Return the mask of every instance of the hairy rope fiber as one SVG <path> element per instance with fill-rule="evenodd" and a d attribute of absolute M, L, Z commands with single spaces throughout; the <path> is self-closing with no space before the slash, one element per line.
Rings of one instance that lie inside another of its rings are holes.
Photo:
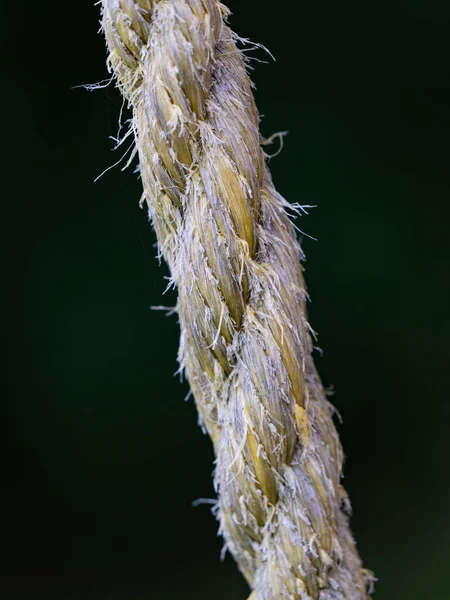
<path fill-rule="evenodd" d="M 216 457 L 215 484 L 218 495 L 218 516 L 226 544 L 252 589 L 252 600 L 296 599 L 305 600 L 367 600 L 366 586 L 371 577 L 362 567 L 348 524 L 349 503 L 340 482 L 343 453 L 331 418 L 332 412 L 311 357 L 312 345 L 305 305 L 306 295 L 300 262 L 301 252 L 287 214 L 288 204 L 274 189 L 261 146 L 259 120 L 243 56 L 227 23 L 228 8 L 215 0 L 102 0 L 103 27 L 109 50 L 108 65 L 116 77 L 119 88 L 134 110 L 132 125 L 138 151 L 144 194 L 162 253 L 169 266 L 179 294 L 177 309 L 181 330 L 179 360 L 189 379 L 201 420 L 213 441 Z"/>

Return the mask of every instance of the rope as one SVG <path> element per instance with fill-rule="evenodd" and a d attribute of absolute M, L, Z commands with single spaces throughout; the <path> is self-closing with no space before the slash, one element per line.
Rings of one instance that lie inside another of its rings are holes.
<path fill-rule="evenodd" d="M 237 48 L 235 35 L 227 25 L 228 8 L 215 0 L 103 0 L 103 26 L 109 50 L 108 65 L 116 77 L 118 87 L 133 109 L 133 124 L 145 197 L 161 251 L 170 268 L 172 281 L 177 287 L 181 336 L 179 359 L 192 387 L 201 422 L 213 441 L 216 456 L 215 485 L 218 495 L 217 512 L 225 542 L 253 591 L 251 600 L 297 599 L 306 600 L 365 600 L 369 575 L 362 567 L 348 524 L 349 503 L 341 484 L 342 451 L 325 394 L 311 357 L 312 345 L 305 305 L 307 296 L 300 263 L 301 252 L 286 209 L 292 208 L 274 189 L 261 146 L 257 112 L 242 52 Z"/>

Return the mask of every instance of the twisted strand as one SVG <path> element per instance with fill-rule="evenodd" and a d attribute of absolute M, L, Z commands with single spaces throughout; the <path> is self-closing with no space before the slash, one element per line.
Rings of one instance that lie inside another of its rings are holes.
<path fill-rule="evenodd" d="M 139 155 L 144 194 L 158 239 L 159 247 L 170 268 L 173 283 L 178 287 L 178 311 L 181 329 L 179 359 L 192 387 L 201 421 L 214 443 L 216 457 L 215 484 L 218 494 L 218 516 L 226 544 L 253 591 L 252 600 L 296 599 L 333 600 L 365 600 L 368 575 L 362 568 L 347 521 L 348 499 L 340 484 L 342 452 L 325 394 L 311 358 L 312 344 L 305 306 L 306 294 L 300 263 L 301 252 L 286 210 L 288 205 L 275 190 L 261 150 L 257 113 L 243 56 L 226 21 L 228 10 L 216 0 L 103 0 L 103 27 L 110 53 L 107 61 L 121 91 L 133 108 L 133 127 Z"/>

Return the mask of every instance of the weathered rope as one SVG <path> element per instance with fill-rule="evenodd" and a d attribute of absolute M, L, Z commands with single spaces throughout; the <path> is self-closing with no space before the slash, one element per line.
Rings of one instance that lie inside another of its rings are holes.
<path fill-rule="evenodd" d="M 258 600 L 291 599 L 365 600 L 368 575 L 362 568 L 347 522 L 348 500 L 340 484 L 342 451 L 331 417 L 332 412 L 311 357 L 312 346 L 305 308 L 306 294 L 300 263 L 301 252 L 286 210 L 289 206 L 274 189 L 261 146 L 257 113 L 243 56 L 226 21 L 228 10 L 216 0 L 103 0 L 103 27 L 110 52 L 108 62 L 121 91 L 133 108 L 133 125 L 145 196 L 156 232 L 161 253 L 167 261 L 179 293 L 178 310 L 181 328 L 180 361 L 191 384 L 202 423 L 213 440 L 217 461 L 215 475 L 220 525 L 227 544 Z"/>

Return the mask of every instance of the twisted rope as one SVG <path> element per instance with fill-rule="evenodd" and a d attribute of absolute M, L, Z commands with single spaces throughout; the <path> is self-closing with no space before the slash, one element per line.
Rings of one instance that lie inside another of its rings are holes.
<path fill-rule="evenodd" d="M 103 27 L 110 53 L 107 61 L 121 91 L 133 108 L 133 125 L 146 200 L 161 252 L 169 265 L 173 282 L 178 288 L 178 311 L 181 329 L 179 358 L 193 390 L 201 421 L 213 440 L 217 461 L 215 476 L 220 526 L 228 547 L 253 591 L 252 600 L 294 599 L 365 600 L 368 575 L 362 568 L 347 522 L 348 500 L 340 484 L 342 452 L 326 397 L 311 357 L 312 346 L 305 305 L 306 293 L 300 264 L 301 252 L 286 210 L 289 206 L 274 189 L 261 146 L 257 113 L 243 56 L 226 21 L 228 10 L 216 0 L 103 0 Z"/>

